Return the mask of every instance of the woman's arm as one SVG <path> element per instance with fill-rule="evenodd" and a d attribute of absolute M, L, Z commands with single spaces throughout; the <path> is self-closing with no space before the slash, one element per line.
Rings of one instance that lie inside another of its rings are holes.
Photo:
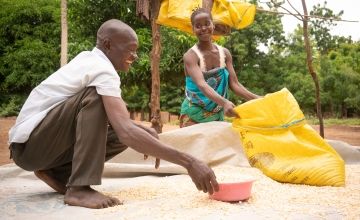
<path fill-rule="evenodd" d="M 238 96 L 240 96 L 247 100 L 249 100 L 259 98 L 259 96 L 248 91 L 238 80 L 237 76 L 233 67 L 232 58 L 231 54 L 228 49 L 224 48 L 225 52 L 226 60 L 226 66 L 229 72 L 229 86 L 232 91 Z"/>
<path fill-rule="evenodd" d="M 224 111 L 225 115 L 232 117 L 236 117 L 237 115 L 234 111 L 233 109 L 235 106 L 232 102 L 228 100 L 216 93 L 214 89 L 209 86 L 206 82 L 200 68 L 198 64 L 199 59 L 193 51 L 190 50 L 184 55 L 183 60 L 184 58 L 185 69 L 188 76 L 190 76 L 195 83 L 203 94 L 210 99 L 216 103 L 224 108 Z"/>

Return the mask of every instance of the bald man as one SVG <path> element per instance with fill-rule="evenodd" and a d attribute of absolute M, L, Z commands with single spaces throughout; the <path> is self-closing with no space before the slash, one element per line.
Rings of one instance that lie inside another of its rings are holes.
<path fill-rule="evenodd" d="M 64 194 L 64 203 L 71 205 L 92 208 L 105 208 L 121 204 L 119 199 L 104 195 L 90 187 L 100 184 L 105 161 L 124 151 L 129 146 L 139 152 L 169 161 L 180 165 L 186 168 L 190 176 L 198 189 L 211 194 L 219 189 L 214 173 L 207 165 L 188 154 L 182 153 L 160 142 L 154 129 L 135 124 L 130 118 L 125 103 L 121 97 L 120 80 L 117 71 L 128 71 L 131 65 L 137 58 L 138 39 L 133 29 L 121 21 L 113 19 L 105 22 L 98 30 L 96 47 L 91 51 L 83 51 L 67 64 L 58 70 L 33 89 L 21 110 L 14 125 L 9 132 L 9 140 L 11 157 L 18 166 L 29 171 L 34 171 L 35 175 L 59 193 Z"/>

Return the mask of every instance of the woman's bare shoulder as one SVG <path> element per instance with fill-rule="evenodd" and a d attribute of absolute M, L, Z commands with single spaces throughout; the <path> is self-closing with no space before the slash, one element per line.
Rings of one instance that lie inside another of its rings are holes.
<path fill-rule="evenodd" d="M 197 60 L 199 59 L 195 52 L 192 50 L 192 48 L 190 48 L 190 50 L 189 48 L 187 52 L 185 52 L 184 56 L 183 54 L 183 59 L 186 60 L 195 60 L 193 59 Z"/>

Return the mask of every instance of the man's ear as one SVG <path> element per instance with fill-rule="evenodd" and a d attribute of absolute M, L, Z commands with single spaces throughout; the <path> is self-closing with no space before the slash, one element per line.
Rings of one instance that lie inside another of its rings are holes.
<path fill-rule="evenodd" d="M 110 50 L 111 44 L 110 40 L 107 38 L 106 37 L 103 41 L 103 46 L 106 51 Z"/>

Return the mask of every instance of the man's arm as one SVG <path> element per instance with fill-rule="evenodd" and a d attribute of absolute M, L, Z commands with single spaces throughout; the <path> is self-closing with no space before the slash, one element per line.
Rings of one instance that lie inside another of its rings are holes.
<path fill-rule="evenodd" d="M 158 134 L 154 128 L 144 126 L 144 125 L 136 123 L 133 121 L 134 124 L 140 128 L 144 130 L 154 137 L 158 139 L 159 139 L 159 138 Z"/>
<path fill-rule="evenodd" d="M 147 132 L 133 123 L 126 108 L 125 102 L 120 98 L 108 96 L 102 96 L 103 102 L 108 119 L 114 130 L 121 141 L 128 146 L 141 153 L 163 159 L 182 166 L 187 169 L 190 176 L 198 189 L 211 194 L 218 189 L 218 184 L 214 173 L 207 165 L 188 154 L 180 152 L 162 143 Z"/>
<path fill-rule="evenodd" d="M 154 128 L 144 126 L 140 124 L 138 124 L 134 122 L 133 122 L 134 124 L 147 132 L 154 137 L 158 139 L 159 139 L 159 138 L 158 134 Z M 158 158 L 156 158 L 155 165 L 155 169 L 158 169 L 160 165 L 160 159 Z M 145 161 L 148 157 L 148 155 L 144 154 L 144 159 Z"/>

